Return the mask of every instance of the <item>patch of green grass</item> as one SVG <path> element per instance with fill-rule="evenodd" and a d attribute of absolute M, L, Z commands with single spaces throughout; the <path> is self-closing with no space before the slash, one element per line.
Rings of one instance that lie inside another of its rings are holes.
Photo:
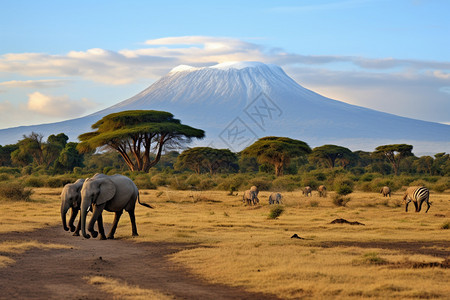
<path fill-rule="evenodd" d="M 281 206 L 276 206 L 272 208 L 269 214 L 269 218 L 271 219 L 275 219 L 279 217 L 284 211 L 284 208 Z"/>

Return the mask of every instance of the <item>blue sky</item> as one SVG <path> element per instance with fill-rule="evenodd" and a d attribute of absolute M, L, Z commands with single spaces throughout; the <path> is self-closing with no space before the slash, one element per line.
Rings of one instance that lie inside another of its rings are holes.
<path fill-rule="evenodd" d="M 232 60 L 255 60 L 279 65 L 300 84 L 330 98 L 395 114 L 435 122 L 450 123 L 450 21 L 448 17 L 450 1 L 421 0 L 253 1 L 151 1 L 5 1 L 0 2 L 0 128 L 53 122 L 81 116 L 107 107 L 135 95 L 179 64 L 205 66 Z"/>

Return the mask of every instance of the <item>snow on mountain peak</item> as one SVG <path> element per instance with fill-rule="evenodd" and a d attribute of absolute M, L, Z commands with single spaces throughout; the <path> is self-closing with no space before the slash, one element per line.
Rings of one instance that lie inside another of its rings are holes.
<path fill-rule="evenodd" d="M 263 67 L 276 68 L 280 69 L 278 66 L 255 61 L 231 61 L 217 64 L 212 66 L 200 68 L 187 65 L 180 65 L 172 69 L 169 73 L 173 73 L 182 72 L 188 71 L 189 72 L 204 69 L 213 69 L 227 71 L 233 69 L 237 70 L 241 70 L 247 68 L 259 68 Z"/>
<path fill-rule="evenodd" d="M 197 69 L 199 69 L 188 65 L 180 65 L 172 69 L 169 73 L 181 72 L 186 71 L 192 71 Z"/>
<path fill-rule="evenodd" d="M 225 70 L 234 69 L 238 69 L 238 70 L 246 68 L 252 68 L 257 67 L 268 66 L 265 64 L 260 62 L 252 61 L 233 61 L 229 62 L 226 62 L 215 65 L 210 67 L 211 68 Z"/>

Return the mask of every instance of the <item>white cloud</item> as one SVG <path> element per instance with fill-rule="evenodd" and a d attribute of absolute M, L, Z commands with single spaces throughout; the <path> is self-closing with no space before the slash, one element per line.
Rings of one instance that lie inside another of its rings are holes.
<path fill-rule="evenodd" d="M 76 117 L 81 115 L 93 106 L 94 104 L 86 99 L 82 99 L 82 101 L 78 101 L 70 100 L 68 96 L 55 96 L 45 95 L 39 92 L 35 92 L 28 95 L 29 97 L 27 105 L 27 110 L 38 113 L 45 116 L 58 117 Z"/>
<path fill-rule="evenodd" d="M 0 82 L 0 87 L 13 88 L 49 88 L 58 87 L 62 86 L 68 82 L 68 80 L 62 80 L 58 79 L 56 80 L 24 80 L 26 81 L 15 80 Z"/>
<path fill-rule="evenodd" d="M 446 87 L 450 86 L 450 62 L 430 61 L 390 58 L 376 58 L 324 55 L 319 56 L 290 53 L 282 49 L 269 47 L 235 38 L 202 36 L 181 36 L 147 40 L 139 49 L 125 49 L 118 51 L 112 51 L 96 48 L 83 51 L 72 51 L 64 55 L 54 55 L 39 53 L 16 53 L 0 55 L 0 76 L 7 76 L 52 77 L 62 81 L 69 79 L 79 79 L 115 85 L 121 85 L 144 80 L 152 81 L 165 74 L 177 65 L 184 64 L 195 66 L 205 66 L 228 61 L 251 60 L 277 64 L 281 66 L 300 83 L 332 98 L 405 116 L 440 122 L 449 121 L 443 115 L 449 111 L 449 94 Z M 85 105 L 64 97 L 46 96 L 29 96 L 33 110 L 45 115 L 79 114 Z M 48 87 L 58 81 L 31 80 L 29 81 L 9 81 L 0 83 L 0 87 L 29 86 Z M 343 1 L 344 5 L 359 1 Z M 56 104 L 60 108 L 55 111 Z"/>

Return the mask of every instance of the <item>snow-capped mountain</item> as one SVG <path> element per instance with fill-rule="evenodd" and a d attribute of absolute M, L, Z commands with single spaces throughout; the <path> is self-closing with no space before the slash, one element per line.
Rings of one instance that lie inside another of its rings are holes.
<path fill-rule="evenodd" d="M 123 110 L 148 109 L 169 111 L 185 124 L 206 130 L 206 139 L 195 143 L 198 145 L 208 145 L 219 148 L 229 148 L 234 151 L 239 151 L 260 137 L 272 135 L 277 136 L 285 136 L 305 141 L 312 147 L 328 144 L 335 144 L 358 150 L 372 151 L 376 146 L 394 143 L 406 143 L 414 145 L 414 153 L 427 152 L 450 152 L 450 126 L 406 118 L 344 103 L 324 97 L 301 86 L 286 74 L 279 66 L 265 64 L 258 62 L 235 62 L 219 64 L 211 67 L 197 68 L 183 65 L 176 67 L 149 87 L 135 96 L 106 109 L 85 117 L 57 123 L 13 128 L 0 130 L 0 144 L 14 143 L 24 135 L 34 131 L 46 135 L 63 132 L 76 142 L 77 135 L 91 130 L 89 126 L 105 115 Z"/>

